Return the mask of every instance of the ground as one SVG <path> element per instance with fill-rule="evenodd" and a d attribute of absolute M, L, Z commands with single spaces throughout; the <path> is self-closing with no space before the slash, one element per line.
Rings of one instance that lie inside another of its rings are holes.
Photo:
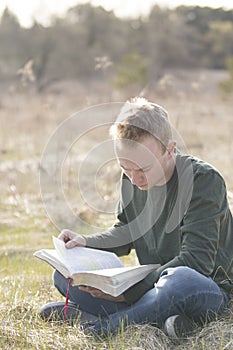
<path fill-rule="evenodd" d="M 0 96 L 0 169 L 1 217 L 0 228 L 1 232 L 0 251 L 1 266 L 0 270 L 1 280 L 0 308 L 2 313 L 0 343 L 2 349 L 74 349 L 147 349 L 231 349 L 233 345 L 232 330 L 232 311 L 222 320 L 212 323 L 186 342 L 174 345 L 160 330 L 150 326 L 132 327 L 114 338 L 103 341 L 93 339 L 83 334 L 78 325 L 72 328 L 44 324 L 37 316 L 38 309 L 46 302 L 61 299 L 51 284 L 51 268 L 33 258 L 32 254 L 35 250 L 45 247 L 51 247 L 51 236 L 58 233 L 63 224 L 62 217 L 64 205 L 51 189 L 41 191 L 40 180 L 44 178 L 41 160 L 47 144 L 57 127 L 69 117 L 84 108 L 91 108 L 91 112 L 83 119 L 77 134 L 81 135 L 76 143 L 71 145 L 62 165 L 62 189 L 66 202 L 74 215 L 78 214 L 82 221 L 78 227 L 81 232 L 87 234 L 92 231 L 94 224 L 97 228 L 107 226 L 114 221 L 113 209 L 118 196 L 115 184 L 119 178 L 119 170 L 115 161 L 109 158 L 106 164 L 99 164 L 92 149 L 98 145 L 102 145 L 108 134 L 106 125 L 91 129 L 89 124 L 90 118 L 98 117 L 95 105 L 124 101 L 137 94 L 139 90 L 133 87 L 123 91 L 116 91 L 110 87 L 108 82 L 92 82 L 87 87 L 76 81 L 56 83 L 41 94 L 37 93 L 34 86 L 20 86 L 16 84 L 2 86 Z M 231 206 L 233 205 L 233 179 L 232 175 L 233 147 L 233 121 L 232 96 L 222 96 L 218 88 L 218 82 L 226 78 L 226 72 L 200 71 L 193 72 L 175 71 L 169 72 L 156 84 L 151 84 L 140 92 L 147 98 L 163 106 L 168 110 L 179 144 L 184 150 L 213 164 L 222 174 L 226 180 Z M 51 221 L 47 214 L 49 201 L 44 204 L 42 199 L 51 198 L 61 212 L 60 216 Z M 89 177 L 94 175 L 95 191 L 100 195 L 94 196 L 92 182 Z M 77 173 L 85 164 L 83 176 L 77 179 Z M 95 207 L 91 209 L 88 200 L 102 210 L 97 213 Z M 77 184 L 78 180 L 85 192 L 84 198 Z M 132 254 L 125 262 L 135 262 L 135 258 Z M 112 121 L 116 115 L 110 115 L 108 122 Z"/>

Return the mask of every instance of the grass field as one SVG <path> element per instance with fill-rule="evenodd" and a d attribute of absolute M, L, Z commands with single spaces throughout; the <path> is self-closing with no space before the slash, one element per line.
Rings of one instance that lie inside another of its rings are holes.
<path fill-rule="evenodd" d="M 41 198 L 39 176 L 41 157 L 46 144 L 57 126 L 71 115 L 83 108 L 102 103 L 124 101 L 135 94 L 135 90 L 109 92 L 108 85 L 82 87 L 76 82 L 66 82 L 52 87 L 46 92 L 39 95 L 31 89 L 1 89 L 0 100 L 0 171 L 1 215 L 0 228 L 1 232 L 0 241 L 0 304 L 1 318 L 0 349 L 112 349 L 121 350 L 180 349 L 223 350 L 233 348 L 233 310 L 223 319 L 208 325 L 198 333 L 186 341 L 175 344 L 159 330 L 148 325 L 129 327 L 126 332 L 120 331 L 117 336 L 103 340 L 97 340 L 81 331 L 78 323 L 72 327 L 46 324 L 38 318 L 37 313 L 40 307 L 48 302 L 62 299 L 52 285 L 51 275 L 52 271 L 50 267 L 32 257 L 32 253 L 38 249 L 51 246 L 51 237 L 58 234 L 59 228 L 48 218 Z M 165 77 L 156 88 L 145 89 L 145 97 L 164 106 L 168 110 L 172 122 L 188 152 L 204 159 L 216 166 L 226 179 L 231 205 L 233 204 L 233 179 L 232 175 L 233 149 L 233 110 L 232 97 L 223 100 L 217 89 L 218 81 L 225 77 L 225 72 L 176 72 Z M 73 145 L 63 165 L 63 188 L 66 198 L 74 213 L 78 213 L 89 226 L 80 224 L 77 228 L 81 233 L 89 233 L 93 225 L 107 226 L 114 221 L 113 213 L 104 213 L 111 203 L 113 207 L 118 195 L 115 185 L 119 177 L 119 170 L 113 160 L 100 168 L 96 177 L 96 187 L 104 206 L 102 212 L 98 213 L 85 204 L 78 190 L 76 173 L 88 153 L 90 148 L 103 141 L 107 135 L 106 127 L 90 131 L 87 126 L 88 132 L 83 133 L 77 145 Z M 96 169 L 94 160 L 90 157 L 86 164 L 89 170 Z M 133 254 L 124 261 L 130 264 L 135 258 Z M 87 178 L 82 184 L 88 189 L 90 182 Z"/>

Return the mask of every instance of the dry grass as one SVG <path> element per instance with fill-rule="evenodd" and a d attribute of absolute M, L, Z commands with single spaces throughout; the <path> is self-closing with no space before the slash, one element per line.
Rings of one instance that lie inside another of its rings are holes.
<path fill-rule="evenodd" d="M 44 324 L 37 316 L 38 309 L 43 303 L 61 298 L 51 285 L 51 268 L 32 259 L 32 252 L 42 247 L 51 245 L 51 236 L 58 233 L 47 217 L 40 197 L 39 170 L 41 154 L 50 135 L 59 124 L 69 116 L 81 108 L 100 103 L 112 101 L 123 101 L 135 94 L 135 90 L 123 92 L 114 91 L 110 94 L 108 85 L 99 87 L 97 96 L 97 85 L 83 87 L 75 82 L 66 83 L 51 87 L 46 94 L 38 95 L 31 91 L 24 91 L 11 94 L 7 92 L 0 95 L 0 168 L 1 218 L 0 227 L 1 231 L 0 252 L 1 265 L 0 304 L 1 319 L 0 349 L 122 349 L 126 350 L 175 349 L 179 350 L 190 349 L 222 350 L 233 348 L 232 328 L 233 320 L 232 312 L 224 319 L 210 324 L 193 337 L 179 344 L 172 343 L 161 331 L 148 325 L 129 327 L 126 332 L 121 332 L 115 337 L 101 341 L 83 334 L 78 324 L 73 327 Z M 232 99 L 222 100 L 217 91 L 216 84 L 222 77 L 221 73 L 199 72 L 192 74 L 188 72 L 173 72 L 170 76 L 162 81 L 158 87 L 145 90 L 145 96 L 166 107 L 169 112 L 173 124 L 189 152 L 210 162 L 218 168 L 226 178 L 230 201 L 233 207 L 233 179 L 232 174 L 233 146 Z M 77 185 L 75 159 L 85 154 L 90 146 L 105 138 L 107 130 L 96 130 L 80 140 L 77 147 L 72 149 L 64 169 L 64 191 L 74 211 L 79 213 L 83 219 L 92 223 L 108 226 L 113 220 L 113 215 L 97 214 L 82 202 L 78 190 L 73 190 Z M 97 188 L 103 198 L 114 202 L 117 198 L 116 189 L 112 184 L 118 179 L 119 175 L 116 165 L 113 161 L 102 168 L 97 177 Z"/>

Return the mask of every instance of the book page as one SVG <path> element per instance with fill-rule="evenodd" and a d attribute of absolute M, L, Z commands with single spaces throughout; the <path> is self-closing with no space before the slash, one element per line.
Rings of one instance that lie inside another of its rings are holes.
<path fill-rule="evenodd" d="M 57 253 L 55 249 L 41 249 L 43 250 L 36 251 L 33 255 L 38 258 L 42 260 L 47 262 L 50 265 L 59 271 L 65 277 L 67 278 L 71 275 L 64 264 L 64 262 Z"/>
<path fill-rule="evenodd" d="M 105 293 L 117 296 L 134 284 L 146 277 L 149 273 L 159 267 L 161 265 L 155 264 L 131 266 L 125 267 L 119 258 L 113 253 L 105 251 L 83 247 L 76 247 L 69 249 L 65 248 L 65 243 L 59 239 L 53 237 L 55 249 L 43 249 L 35 252 L 33 255 L 47 262 L 67 278 L 72 276 L 74 285 L 78 285 L 82 284 L 87 285 L 103 290 Z"/>
<path fill-rule="evenodd" d="M 64 261 L 66 266 L 70 272 L 72 274 L 76 273 L 80 271 L 86 271 L 103 269 L 107 269 L 115 267 L 122 267 L 124 266 L 120 259 L 113 253 L 100 250 L 83 247 L 76 247 L 69 249 L 65 248 L 65 243 L 61 240 L 53 236 L 53 240 L 55 248 L 59 257 Z"/>

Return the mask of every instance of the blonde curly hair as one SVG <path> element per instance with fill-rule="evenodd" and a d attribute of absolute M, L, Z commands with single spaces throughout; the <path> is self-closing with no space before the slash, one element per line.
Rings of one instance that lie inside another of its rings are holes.
<path fill-rule="evenodd" d="M 168 119 L 168 113 L 164 108 L 157 104 L 150 102 L 144 98 L 136 97 L 125 103 L 122 108 L 115 122 L 110 129 L 110 133 L 113 139 L 130 140 L 138 142 L 142 141 L 145 137 L 152 136 L 156 138 L 161 144 L 164 151 L 172 138 L 172 131 L 171 126 Z"/>

